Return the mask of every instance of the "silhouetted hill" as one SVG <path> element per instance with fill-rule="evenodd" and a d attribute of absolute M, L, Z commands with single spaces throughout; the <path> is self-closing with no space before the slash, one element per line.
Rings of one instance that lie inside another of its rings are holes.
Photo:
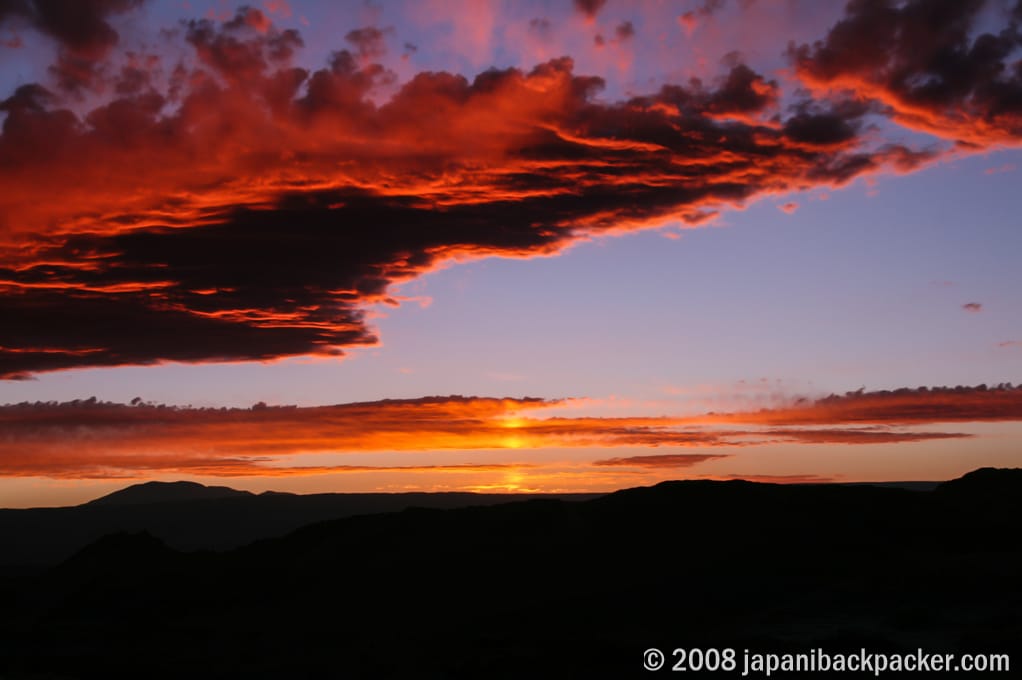
<path fill-rule="evenodd" d="M 0 627 L 0 677 L 125 678 L 437 677 L 450 678 L 542 678 L 649 677 L 640 664 L 643 649 L 728 648 L 766 652 L 846 651 L 1011 652 L 1016 669 L 1022 632 L 1020 512 L 1004 512 L 1004 503 L 1019 503 L 1018 471 L 980 471 L 930 493 L 883 487 L 833 485 L 785 486 L 744 482 L 667 482 L 648 488 L 631 489 L 582 502 L 544 499 L 453 509 L 421 508 L 314 523 L 281 538 L 261 540 L 225 553 L 180 553 L 147 533 L 106 537 L 45 574 L 10 576 L 0 584 L 0 600 L 9 605 Z M 978 484 L 998 502 L 974 503 L 970 495 L 946 491 Z"/>
<path fill-rule="evenodd" d="M 960 478 L 943 483 L 938 489 L 943 494 L 957 494 L 977 497 L 995 497 L 1022 501 L 1022 468 L 1005 469 L 987 468 L 981 468 L 966 474 Z"/>
<path fill-rule="evenodd" d="M 212 487 L 189 481 L 165 482 L 154 481 L 131 486 L 94 500 L 85 505 L 93 506 L 132 505 L 202 500 L 251 496 L 250 492 L 237 490 L 221 486 Z"/>
<path fill-rule="evenodd" d="M 178 550 L 227 550 L 259 539 L 282 535 L 313 522 L 356 515 L 398 511 L 413 506 L 448 508 L 510 502 L 521 497 L 511 494 L 437 493 L 319 494 L 305 495 L 269 492 L 257 495 L 224 487 L 209 487 L 189 482 L 160 483 L 154 482 L 129 487 L 77 507 L 24 509 L 0 509 L 0 569 L 23 565 L 51 565 L 67 558 L 81 548 L 107 534 L 146 531 Z M 599 494 L 569 495 L 564 498 L 589 499 Z"/>

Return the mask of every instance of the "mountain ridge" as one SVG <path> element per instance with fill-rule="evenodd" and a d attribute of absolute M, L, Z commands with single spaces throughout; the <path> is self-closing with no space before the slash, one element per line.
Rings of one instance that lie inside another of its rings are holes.
<path fill-rule="evenodd" d="M 150 482 L 130 486 L 77 506 L 48 508 L 0 509 L 0 568 L 52 565 L 66 559 L 85 546 L 111 533 L 147 531 L 176 550 L 228 550 L 260 539 L 283 535 L 309 523 L 349 516 L 399 511 L 412 506 L 433 507 L 458 507 L 513 502 L 521 497 L 511 494 L 479 494 L 468 492 L 437 492 L 295 494 L 280 492 L 255 493 L 222 487 L 208 487 L 191 482 Z M 602 494 L 554 494 L 530 496 L 582 500 L 596 497 Z"/>
<path fill-rule="evenodd" d="M 132 505 L 173 502 L 187 502 L 196 500 L 250 496 L 255 495 L 248 491 L 238 490 L 224 486 L 209 486 L 190 481 L 180 480 L 171 482 L 153 481 L 132 485 L 74 507 L 89 506 Z"/>
<path fill-rule="evenodd" d="M 930 488 L 944 496 L 966 494 L 978 502 L 990 502 L 988 498 L 1004 499 L 1003 487 L 1020 486 L 1021 469 L 980 469 L 943 483 L 902 482 L 778 485 L 744 481 L 670 480 L 651 487 L 638 487 L 607 494 L 477 494 L 469 492 L 418 492 L 347 494 L 294 494 L 282 492 L 255 493 L 218 486 L 212 487 L 186 481 L 137 483 L 83 504 L 64 508 L 0 509 L 0 543 L 5 549 L 0 556 L 0 568 L 56 564 L 105 535 L 113 533 L 147 531 L 175 550 L 229 550 L 255 541 L 285 535 L 308 524 L 357 515 L 403 511 L 410 507 L 451 508 L 546 499 L 558 499 L 582 501 L 680 484 L 691 489 L 726 489 L 734 483 L 764 487 L 810 488 L 819 486 L 836 489 L 909 490 L 913 493 L 928 493 Z M 983 489 L 995 485 L 999 491 L 991 495 Z M 708 492 L 710 496 L 721 496 L 725 491 Z"/>
<path fill-rule="evenodd" d="M 503 678 L 648 677 L 639 660 L 644 649 L 706 648 L 779 652 L 837 651 L 976 653 L 1021 651 L 1022 547 L 1017 540 L 1022 509 L 1022 480 L 1016 471 L 995 471 L 968 478 L 976 493 L 919 492 L 895 488 L 830 485 L 781 485 L 750 482 L 675 481 L 630 489 L 579 502 L 551 498 L 453 508 L 421 508 L 325 520 L 223 552 L 180 552 L 145 532 L 104 537 L 56 567 L 28 578 L 0 580 L 0 597 L 10 604 L 8 617 L 0 617 L 0 677 L 135 677 L 142 666 L 152 678 L 405 677 Z M 990 503 L 975 503 L 976 494 L 989 496 Z"/>

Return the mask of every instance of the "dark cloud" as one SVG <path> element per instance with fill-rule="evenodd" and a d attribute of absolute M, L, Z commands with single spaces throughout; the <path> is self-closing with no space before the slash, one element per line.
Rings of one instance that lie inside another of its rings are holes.
<path fill-rule="evenodd" d="M 301 303 L 272 303 L 246 313 L 244 309 L 224 311 L 223 300 L 199 306 L 220 306 L 220 310 L 188 309 L 182 302 L 171 302 L 179 290 L 187 298 L 194 293 L 182 286 L 164 293 L 126 290 L 109 293 L 76 292 L 69 297 L 59 292 L 6 292 L 0 300 L 0 313 L 7 319 L 3 333 L 4 350 L 0 355 L 0 374 L 9 379 L 27 378 L 26 365 L 33 371 L 58 370 L 80 366 L 147 365 L 163 360 L 189 362 L 247 360 L 270 360 L 293 353 L 295 349 L 307 354 L 340 355 L 339 346 L 375 344 L 375 337 L 365 328 L 361 312 L 345 304 L 325 300 L 326 310 L 303 310 L 290 314 L 283 307 L 306 307 L 315 299 L 306 295 Z M 56 346 L 49 344 L 62 335 L 65 340 Z M 254 296 L 252 291 L 242 291 L 241 296 Z"/>
<path fill-rule="evenodd" d="M 0 26 L 26 26 L 54 38 L 59 45 L 57 60 L 49 69 L 60 89 L 73 94 L 79 94 L 84 90 L 96 89 L 101 76 L 102 62 L 112 47 L 118 43 L 119 35 L 107 20 L 112 16 L 125 13 L 140 6 L 144 0 L 83 0 L 72 2 L 63 2 L 59 0 L 4 0 L 0 5 Z"/>
<path fill-rule="evenodd" d="M 759 436 L 780 441 L 813 444 L 887 444 L 949 439 L 970 438 L 971 434 L 961 433 L 899 431 L 878 427 L 874 428 L 857 428 L 853 429 L 833 428 L 807 429 L 773 429 L 754 433 Z"/>
<path fill-rule="evenodd" d="M 370 61 L 377 60 L 387 53 L 386 37 L 389 33 L 393 33 L 392 29 L 381 29 L 371 26 L 350 31 L 345 36 L 345 40 L 353 46 L 356 52 L 361 59 Z"/>
<path fill-rule="evenodd" d="M 706 101 L 706 111 L 710 114 L 723 115 L 760 113 L 777 102 L 779 91 L 776 81 L 768 81 L 746 65 L 740 63 L 733 66 L 718 88 L 710 94 Z"/>
<path fill-rule="evenodd" d="M 679 21 L 688 31 L 692 31 L 700 21 L 709 18 L 724 6 L 724 0 L 706 0 L 696 9 L 687 11 L 678 17 Z M 743 4 L 751 4 L 744 1 Z"/>
<path fill-rule="evenodd" d="M 1022 44 L 1018 15 L 997 32 L 978 32 L 979 15 L 987 4 L 982 0 L 913 0 L 903 3 L 859 0 L 848 4 L 846 17 L 832 28 L 824 40 L 789 48 L 798 75 L 814 89 L 850 90 L 888 106 L 899 123 L 972 146 L 1017 141 L 1022 132 L 1022 68 L 1017 60 L 1017 51 Z M 1003 14 L 1008 6 L 1004 1 L 991 3 Z"/>
<path fill-rule="evenodd" d="M 266 31 L 271 27 L 271 22 L 267 16 L 260 10 L 246 6 L 241 6 L 233 18 L 223 24 L 223 30 L 233 32 L 248 29 L 252 29 L 261 33 Z"/>
<path fill-rule="evenodd" d="M 855 122 L 833 114 L 816 114 L 800 113 L 786 120 L 784 127 L 784 134 L 794 142 L 823 147 L 830 146 L 839 146 L 855 142 L 857 134 Z"/>
<path fill-rule="evenodd" d="M 622 42 L 630 40 L 635 34 L 635 29 L 631 21 L 624 21 L 615 27 L 615 34 L 617 37 L 618 41 Z"/>
<path fill-rule="evenodd" d="M 695 10 L 698 14 L 705 16 L 711 16 L 725 6 L 725 0 L 704 0 L 700 6 L 700 7 Z M 744 5 L 752 4 L 749 0 L 742 0 L 741 4 Z"/>
<path fill-rule="evenodd" d="M 975 313 L 982 311 L 983 307 L 982 303 L 974 302 L 970 302 L 962 305 L 962 309 L 968 312 Z"/>
<path fill-rule="evenodd" d="M 119 36 L 108 22 L 109 17 L 127 12 L 142 5 L 143 0 L 76 0 L 72 2 L 57 0 L 2 0 L 0 4 L 0 24 L 23 22 L 29 26 L 56 39 L 62 47 L 79 57 L 94 60 L 103 57 L 111 47 L 117 44 Z"/>
<path fill-rule="evenodd" d="M 185 25 L 185 38 L 193 46 L 199 61 L 223 79 L 250 87 L 266 78 L 266 72 L 271 64 L 278 67 L 288 62 L 296 51 L 304 44 L 298 32 L 292 29 L 281 31 L 273 30 L 266 16 L 257 10 L 243 7 L 232 20 L 219 26 L 207 19 L 188 21 Z"/>
<path fill-rule="evenodd" d="M 935 157 L 935 152 L 875 142 L 861 131 L 863 115 L 884 115 L 885 108 L 855 96 L 800 103 L 786 117 L 776 110 L 780 87 L 733 57 L 719 81 L 667 85 L 652 94 L 615 103 L 598 100 L 601 78 L 577 74 L 569 57 L 548 61 L 531 70 L 491 69 L 471 79 L 445 72 L 418 73 L 380 105 L 370 96 L 395 76 L 370 59 L 384 37 L 379 28 L 349 32 L 352 49 L 333 52 L 327 65 L 311 73 L 290 64 L 302 36 L 276 28 L 257 10 L 243 8 L 228 22 L 186 21 L 180 34 L 193 55 L 175 67 L 161 90 L 156 58 L 136 54 L 119 69 L 96 72 L 108 81 L 108 98 L 83 116 L 62 107 L 59 97 L 37 85 L 24 85 L 0 103 L 6 115 L 0 137 L 0 236 L 16 246 L 0 245 L 0 377 L 11 378 L 66 368 L 178 362 L 265 360 L 304 354 L 330 356 L 377 341 L 361 310 L 368 304 L 388 301 L 388 288 L 457 258 L 551 254 L 584 237 L 652 226 L 674 218 L 695 224 L 731 205 L 814 186 L 837 186 L 885 168 L 905 173 Z"/>
<path fill-rule="evenodd" d="M 549 37 L 551 30 L 551 23 L 546 17 L 538 17 L 530 20 L 529 23 L 529 30 L 541 39 L 545 39 Z"/>
<path fill-rule="evenodd" d="M 606 3 L 606 0 L 573 0 L 574 7 L 579 12 L 583 14 L 590 19 L 592 19 L 596 16 Z"/>

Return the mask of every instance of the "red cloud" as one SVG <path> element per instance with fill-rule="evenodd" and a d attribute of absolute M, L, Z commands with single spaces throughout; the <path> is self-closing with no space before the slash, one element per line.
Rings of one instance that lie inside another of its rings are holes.
<path fill-rule="evenodd" d="M 843 425 L 847 424 L 902 425 L 980 421 L 1009 421 L 1022 420 L 1022 386 L 1014 387 L 1008 382 L 994 387 L 983 385 L 973 387 L 963 386 L 889 390 L 873 392 L 858 391 L 829 397 L 812 402 L 804 400 L 790 408 L 764 409 L 756 412 L 721 414 L 709 414 L 699 419 L 703 422 L 722 422 L 775 425 Z"/>
<path fill-rule="evenodd" d="M 62 69 L 78 78 L 104 78 L 106 98 L 82 116 L 64 107 L 61 97 L 36 84 L 24 85 L 0 103 L 6 115 L 0 137 L 0 254 L 0 378 L 68 368 L 153 363 L 264 360 L 303 354 L 339 356 L 345 348 L 377 342 L 361 310 L 369 303 L 387 300 L 390 285 L 422 274 L 453 258 L 546 256 L 591 235 L 655 227 L 675 218 L 694 224 L 728 206 L 811 187 L 834 187 L 885 168 L 906 172 L 939 155 L 863 135 L 863 116 L 887 114 L 917 122 L 922 94 L 914 91 L 911 107 L 890 104 L 892 83 L 863 66 L 903 57 L 900 83 L 932 76 L 932 64 L 913 57 L 917 40 L 906 30 L 882 54 L 843 61 L 844 33 L 877 23 L 864 7 L 853 4 L 846 29 L 835 28 L 825 43 L 793 51 L 799 74 L 809 82 L 861 85 L 855 96 L 801 102 L 785 116 L 778 111 L 780 85 L 735 62 L 715 85 L 692 81 L 619 102 L 599 101 L 600 77 L 576 74 L 570 58 L 553 59 L 530 70 L 488 70 L 471 79 L 444 72 L 419 73 L 397 88 L 394 75 L 371 61 L 383 46 L 380 29 L 362 29 L 346 36 L 356 52 L 341 49 L 314 73 L 292 65 L 303 41 L 296 31 L 277 29 L 259 10 L 243 9 L 226 22 L 190 21 L 179 32 L 190 55 L 172 67 L 139 55 L 119 70 L 86 55 L 113 53 L 105 18 L 134 4 L 112 1 L 88 3 L 92 39 L 81 38 L 36 14 L 26 19 L 69 45 Z M 943 113 L 972 144 L 1003 143 L 1020 108 L 1000 90 L 1015 81 L 1005 76 L 949 93 Z M 926 37 L 925 45 L 958 50 L 966 39 L 954 32 Z M 986 57 L 968 56 L 967 64 L 997 65 L 998 37 Z M 581 12 L 594 16 L 602 2 L 578 2 Z M 385 85 L 397 91 L 383 104 L 373 98 Z M 958 24 L 973 16 L 961 9 Z"/>
<path fill-rule="evenodd" d="M 724 6 L 724 0 L 704 0 L 703 4 L 695 10 L 686 11 L 678 17 L 679 24 L 685 29 L 686 33 L 690 36 L 700 21 L 707 19 Z"/>
<path fill-rule="evenodd" d="M 1015 165 L 1011 163 L 1006 163 L 998 167 L 994 167 L 988 168 L 984 171 L 985 174 L 990 175 L 1001 173 L 1013 172 L 1017 169 Z"/>
<path fill-rule="evenodd" d="M 1003 17 L 1015 13 L 997 32 L 980 32 L 977 27 L 985 2 L 933 2 L 929 0 L 910 0 L 904 3 L 868 2 L 849 3 L 846 17 L 833 26 L 824 40 L 789 49 L 798 76 L 819 95 L 843 91 L 877 103 L 899 124 L 974 148 L 1003 144 L 1017 145 L 1022 134 L 1022 74 L 1015 55 L 1022 42 L 1022 35 L 1018 30 L 1019 10 L 1001 1 L 995 9 Z"/>
<path fill-rule="evenodd" d="M 591 20 L 596 16 L 605 4 L 607 0 L 573 0 L 574 8 Z"/>

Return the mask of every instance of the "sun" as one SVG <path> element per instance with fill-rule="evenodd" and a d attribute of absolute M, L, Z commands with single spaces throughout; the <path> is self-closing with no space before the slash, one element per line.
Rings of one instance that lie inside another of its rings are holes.
<path fill-rule="evenodd" d="M 502 442 L 501 442 L 504 448 L 515 449 L 520 449 L 525 447 L 525 442 L 522 437 L 514 436 L 503 437 Z"/>

